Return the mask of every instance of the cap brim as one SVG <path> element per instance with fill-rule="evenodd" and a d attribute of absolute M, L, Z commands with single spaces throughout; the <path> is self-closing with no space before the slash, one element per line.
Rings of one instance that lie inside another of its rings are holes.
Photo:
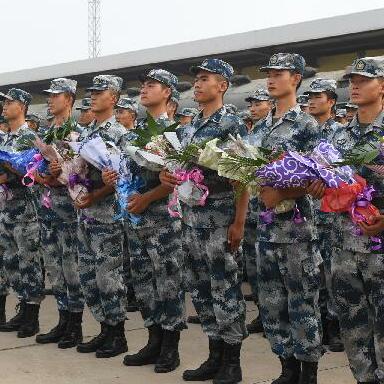
<path fill-rule="evenodd" d="M 14 100 L 13 98 L 5 94 L 0 92 L 0 99 L 2 100 L 6 99 L 8 100 L 12 100 L 10 101 Z"/>
<path fill-rule="evenodd" d="M 74 109 L 79 110 L 88 110 L 92 108 L 90 107 L 77 107 Z"/>
<path fill-rule="evenodd" d="M 57 90 L 53 90 L 49 89 L 47 90 L 43 90 L 43 93 L 52 94 L 57 94 L 64 93 L 64 91 Z"/>
<path fill-rule="evenodd" d="M 204 71 L 212 73 L 218 73 L 216 72 L 201 66 L 193 66 L 191 67 L 190 68 L 190 72 L 194 75 L 195 75 L 200 71 Z"/>
<path fill-rule="evenodd" d="M 86 88 L 86 91 L 103 91 L 109 89 L 108 87 L 104 86 L 100 87 L 93 86 Z"/>
<path fill-rule="evenodd" d="M 262 72 L 265 72 L 269 70 L 289 70 L 296 71 L 298 73 L 294 67 L 276 66 L 263 66 L 258 69 Z"/>
<path fill-rule="evenodd" d="M 267 98 L 258 98 L 252 97 L 248 97 L 244 100 L 247 102 L 258 101 L 268 101 L 271 99 Z"/>
<path fill-rule="evenodd" d="M 352 75 L 359 75 L 370 78 L 375 78 L 380 76 L 377 76 L 370 74 L 372 73 L 361 71 L 352 71 L 343 75 L 344 80 L 345 79 L 349 79 Z"/>

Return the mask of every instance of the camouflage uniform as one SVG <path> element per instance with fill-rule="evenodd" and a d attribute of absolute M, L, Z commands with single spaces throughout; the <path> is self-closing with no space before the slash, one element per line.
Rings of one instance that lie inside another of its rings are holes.
<path fill-rule="evenodd" d="M 126 296 L 126 290 L 123 279 L 123 246 L 124 238 L 122 222 L 115 222 L 113 218 L 116 211 L 116 197 L 112 194 L 94 203 L 91 207 L 79 210 L 78 241 L 79 266 L 80 280 L 85 300 L 95 319 L 99 322 L 114 326 L 125 320 Z M 81 141 L 88 138 L 99 136 L 106 142 L 111 142 L 119 148 L 123 136 L 126 132 L 124 128 L 116 122 L 115 116 L 108 119 L 99 124 L 93 122 L 89 127 L 84 129 L 79 139 Z M 106 75 L 98 75 L 93 80 L 93 86 L 87 90 L 99 90 L 114 89 L 120 92 L 122 79 L 114 76 Z M 89 176 L 95 189 L 103 187 L 101 172 L 89 164 Z"/>
<path fill-rule="evenodd" d="M 384 367 L 383 363 L 384 351 L 384 306 L 383 302 L 384 294 L 383 282 L 384 276 L 384 254 L 372 253 L 370 237 L 360 236 L 353 237 L 353 226 L 350 218 L 343 214 L 341 218 L 342 243 L 341 250 L 334 255 L 332 261 L 332 287 L 340 323 L 341 333 L 352 372 L 358 382 L 384 382 Z M 357 145 L 378 141 L 375 135 L 384 136 L 384 112 L 381 112 L 372 124 L 366 126 L 359 123 L 357 114 L 347 127 L 338 131 L 335 136 L 335 141 L 340 151 L 346 151 Z M 364 58 L 357 60 L 353 63 L 351 73 L 373 78 L 384 76 L 384 61 L 380 58 Z M 374 205 L 383 211 L 382 197 L 384 193 L 384 183 L 382 177 L 363 167 L 357 172 L 367 180 L 367 185 L 373 185 L 379 197 L 373 200 Z"/>
<path fill-rule="evenodd" d="M 126 227 L 127 231 L 128 245 L 131 261 L 133 284 L 141 313 L 144 320 L 144 325 L 148 328 L 154 325 L 160 325 L 163 329 L 171 331 L 179 331 L 186 328 L 185 311 L 185 295 L 183 287 L 183 272 L 184 258 L 182 250 L 181 229 L 180 220 L 171 219 L 167 209 L 167 198 L 150 203 L 147 209 L 141 214 L 141 221 L 138 225 L 128 222 Z M 139 192 L 144 193 L 160 185 L 159 172 L 153 172 L 143 168 L 134 167 L 133 172 L 138 174 L 144 182 L 144 187 Z M 153 69 L 142 80 L 151 78 L 173 88 L 177 85 L 177 77 L 166 71 L 159 69 Z M 156 122 L 166 127 L 171 124 L 166 115 L 159 117 Z M 138 129 L 146 129 L 146 118 L 139 123 Z"/>
<path fill-rule="evenodd" d="M 192 300 L 202 325 L 203 330 L 211 340 L 222 340 L 229 345 L 239 345 L 247 335 L 245 324 L 245 303 L 241 292 L 242 274 L 242 259 L 240 250 L 234 253 L 230 252 L 227 247 L 227 231 L 235 216 L 235 206 L 233 190 L 227 180 L 219 176 L 213 171 L 204 169 L 204 183 L 208 186 L 210 193 L 204 206 L 192 207 L 182 204 L 183 218 L 183 245 L 186 251 L 186 280 L 189 285 L 188 291 L 191 292 Z M 180 128 L 179 134 L 183 145 L 191 143 L 200 143 L 209 139 L 219 138 L 225 141 L 229 134 L 245 136 L 247 132 L 245 125 L 236 115 L 228 112 L 224 105 L 209 117 L 205 119 L 201 113 L 196 116 L 191 124 Z M 201 66 L 195 68 L 195 73 L 201 69 L 221 74 L 228 80 L 233 73 L 233 69 L 226 63 L 216 59 L 206 59 Z"/>
<path fill-rule="evenodd" d="M 41 226 L 41 251 L 43 252 L 44 264 L 47 274 L 49 280 L 60 311 L 78 312 L 82 312 L 84 307 L 84 300 L 81 288 L 78 267 L 77 244 L 76 246 L 77 238 L 76 234 L 77 228 L 77 217 L 72 200 L 65 186 L 44 188 L 41 185 L 38 189 L 38 194 L 40 198 L 37 203 Z M 52 79 L 50 89 L 43 91 L 49 94 L 56 94 L 66 92 L 73 94 L 76 92 L 76 81 L 64 78 Z M 42 194 L 47 192 L 49 191 L 52 203 L 52 207 L 48 209 L 41 205 Z M 80 134 L 81 129 L 78 125 L 78 131 Z"/>
<path fill-rule="evenodd" d="M 310 196 L 304 196 L 296 200 L 297 207 L 306 220 L 299 224 L 292 224 L 292 212 L 277 214 L 272 224 L 259 224 L 257 240 L 259 304 L 264 330 L 274 353 L 284 359 L 294 358 L 306 362 L 317 362 L 322 355 L 320 315 L 318 301 L 320 282 L 320 270 L 321 258 L 318 248 L 313 206 Z M 297 104 L 276 121 L 273 121 L 274 110 L 257 126 L 261 139 L 260 143 L 263 147 L 308 152 L 315 146 L 318 136 L 318 127 L 314 119 L 301 111 Z M 271 57 L 268 65 L 260 70 L 293 70 L 302 74 L 305 66 L 305 61 L 301 56 L 294 54 L 276 54 Z"/>
<path fill-rule="evenodd" d="M 0 233 L 2 246 L 4 247 L 3 259 L 6 275 L 11 286 L 21 300 L 31 304 L 40 304 L 43 298 L 43 279 L 38 250 L 39 226 L 36 218 L 36 214 L 32 202 L 32 198 L 29 190 L 21 184 L 20 177 L 10 172 L 7 172 L 8 176 L 7 186 L 11 189 L 13 196 L 11 202 L 6 205 L 0 216 Z M 2 141 L 2 145 L 5 150 L 13 151 L 17 149 L 17 141 L 21 139 L 30 138 L 34 132 L 29 129 L 26 122 L 15 131 L 6 133 Z M 6 95 L 2 94 L 3 98 L 20 101 L 27 105 L 30 103 L 31 98 L 29 94 L 24 91 L 16 89 L 11 89 Z"/>

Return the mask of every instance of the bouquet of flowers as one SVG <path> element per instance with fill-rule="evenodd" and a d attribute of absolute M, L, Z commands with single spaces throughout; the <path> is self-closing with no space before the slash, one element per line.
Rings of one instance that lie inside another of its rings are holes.
<path fill-rule="evenodd" d="M 135 194 L 139 193 L 140 189 L 144 186 L 143 180 L 138 176 L 133 175 L 130 169 L 130 161 L 132 160 L 126 158 L 123 154 L 119 154 L 119 166 L 118 173 L 119 177 L 117 181 L 115 189 L 117 194 L 117 206 L 118 212 L 116 216 L 115 214 L 114 220 L 128 219 L 132 223 L 136 225 L 140 223 L 141 219 L 139 215 L 132 214 L 128 212 L 128 202 L 130 197 Z"/>
<path fill-rule="evenodd" d="M 170 142 L 165 137 L 165 133 L 174 132 L 179 123 L 177 123 L 167 126 L 161 122 L 157 122 L 147 113 L 147 125 L 146 129 L 138 128 L 131 132 L 134 139 L 130 143 L 130 145 L 125 148 L 126 153 L 130 156 L 130 158 L 140 166 L 155 172 L 160 172 L 163 168 L 165 164 L 164 159 L 172 147 Z"/>

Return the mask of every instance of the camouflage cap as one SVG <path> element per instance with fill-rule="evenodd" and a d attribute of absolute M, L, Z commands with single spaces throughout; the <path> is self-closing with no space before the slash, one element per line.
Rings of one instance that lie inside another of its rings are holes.
<path fill-rule="evenodd" d="M 384 77 L 384 56 L 378 57 L 366 57 L 355 60 L 352 65 L 350 69 L 343 77 L 348 78 L 355 74 L 371 78 Z"/>
<path fill-rule="evenodd" d="M 44 93 L 55 94 L 66 93 L 64 92 L 70 93 L 74 95 L 76 94 L 77 81 L 75 80 L 70 79 L 66 78 L 58 78 L 51 81 L 50 88 L 48 89 L 43 91 Z"/>
<path fill-rule="evenodd" d="M 178 111 L 176 115 L 179 116 L 193 117 L 199 113 L 199 111 L 197 109 L 193 108 L 183 108 L 179 113 Z"/>
<path fill-rule="evenodd" d="M 175 90 L 178 83 L 178 79 L 175 75 L 168 71 L 161 69 L 153 69 L 148 72 L 148 73 L 139 75 L 139 79 L 142 83 L 146 81 L 147 79 L 151 79 L 159 82 L 171 88 L 173 93 L 174 89 Z"/>
<path fill-rule="evenodd" d="M 91 98 L 83 98 L 81 101 L 81 105 L 77 107 L 76 106 L 76 110 L 89 110 L 91 107 Z"/>
<path fill-rule="evenodd" d="M 304 106 L 308 106 L 309 99 L 308 95 L 298 95 L 296 100 L 299 105 Z"/>
<path fill-rule="evenodd" d="M 27 114 L 25 120 L 28 121 L 32 121 L 38 124 L 40 124 L 40 118 L 37 114 L 31 113 L 32 114 Z"/>
<path fill-rule="evenodd" d="M 128 109 L 136 113 L 137 115 L 138 111 L 138 103 L 134 100 L 128 97 L 123 97 L 125 98 L 120 98 L 118 102 L 115 107 L 118 108 Z"/>
<path fill-rule="evenodd" d="M 176 89 L 172 89 L 171 101 L 177 104 L 179 104 L 180 98 L 180 94 Z"/>
<path fill-rule="evenodd" d="M 1 93 L 0 94 L 0 100 L 4 100 L 5 99 L 13 101 L 18 101 L 22 103 L 27 106 L 31 103 L 32 97 L 29 93 L 21 89 L 13 88 L 12 88 L 8 90 L 7 94 Z"/>
<path fill-rule="evenodd" d="M 238 109 L 234 104 L 224 104 L 224 105 L 228 112 L 235 114 L 237 113 Z"/>
<path fill-rule="evenodd" d="M 220 59 L 209 58 L 204 60 L 201 65 L 193 66 L 190 69 L 191 73 L 195 75 L 201 70 L 202 70 L 221 75 L 222 75 L 229 83 L 234 73 L 234 70 L 232 66 L 228 63 Z"/>
<path fill-rule="evenodd" d="M 93 83 L 91 87 L 86 88 L 87 91 L 102 91 L 107 90 L 109 89 L 117 92 L 121 92 L 122 87 L 123 83 L 123 79 L 120 77 L 112 75 L 98 75 L 93 78 Z"/>
<path fill-rule="evenodd" d="M 357 105 L 350 102 L 348 102 L 345 106 L 346 109 L 358 109 L 358 106 Z"/>
<path fill-rule="evenodd" d="M 249 110 L 244 110 L 242 111 L 241 111 L 237 113 L 238 117 L 242 119 L 243 120 L 252 120 L 252 116 Z"/>
<path fill-rule="evenodd" d="M 54 117 L 55 116 L 51 113 L 50 109 L 47 109 L 46 114 L 46 119 L 49 120 L 53 119 Z"/>
<path fill-rule="evenodd" d="M 335 116 L 338 117 L 346 117 L 347 113 L 346 109 L 337 109 L 336 112 Z"/>
<path fill-rule="evenodd" d="M 262 66 L 259 71 L 265 72 L 272 69 L 281 70 L 291 70 L 302 75 L 303 76 L 306 63 L 304 58 L 300 55 L 295 53 L 277 53 L 270 57 L 268 65 Z"/>
<path fill-rule="evenodd" d="M 334 79 L 330 79 L 317 78 L 311 82 L 308 90 L 303 93 L 306 95 L 308 95 L 312 93 L 331 92 L 335 94 L 336 94 L 337 83 Z"/>
<path fill-rule="evenodd" d="M 265 89 L 257 89 L 251 93 L 245 100 L 246 102 L 259 101 L 269 101 L 270 99 L 269 92 Z"/>

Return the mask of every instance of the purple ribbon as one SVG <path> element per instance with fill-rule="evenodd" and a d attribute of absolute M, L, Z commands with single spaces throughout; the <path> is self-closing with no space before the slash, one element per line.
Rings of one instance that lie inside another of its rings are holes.
<path fill-rule="evenodd" d="M 373 194 L 375 193 L 375 189 L 371 186 L 367 187 L 365 187 L 362 193 L 358 194 L 354 203 L 352 204 L 351 211 L 352 218 L 356 221 L 360 221 L 364 220 L 364 217 L 356 211 L 356 208 L 361 207 L 366 208 L 371 202 L 373 198 Z"/>
<path fill-rule="evenodd" d="M 292 221 L 296 224 L 301 224 L 306 221 L 306 218 L 302 216 L 301 212 L 300 211 L 296 205 L 294 209 L 294 213 L 292 219 Z"/>
<path fill-rule="evenodd" d="M 376 245 L 372 245 L 371 248 L 374 251 L 380 251 L 384 249 L 383 243 L 383 239 L 381 237 L 375 236 L 373 236 L 369 239 L 374 243 L 376 243 Z"/>
<path fill-rule="evenodd" d="M 68 184 L 71 189 L 73 189 L 75 185 L 82 185 L 87 188 L 88 192 L 92 187 L 92 182 L 91 180 L 87 178 L 83 178 L 78 174 L 71 174 L 69 175 Z"/>
<path fill-rule="evenodd" d="M 270 224 L 274 221 L 275 215 L 273 209 L 268 209 L 262 212 L 261 212 L 259 216 L 261 220 L 264 224 Z"/>

